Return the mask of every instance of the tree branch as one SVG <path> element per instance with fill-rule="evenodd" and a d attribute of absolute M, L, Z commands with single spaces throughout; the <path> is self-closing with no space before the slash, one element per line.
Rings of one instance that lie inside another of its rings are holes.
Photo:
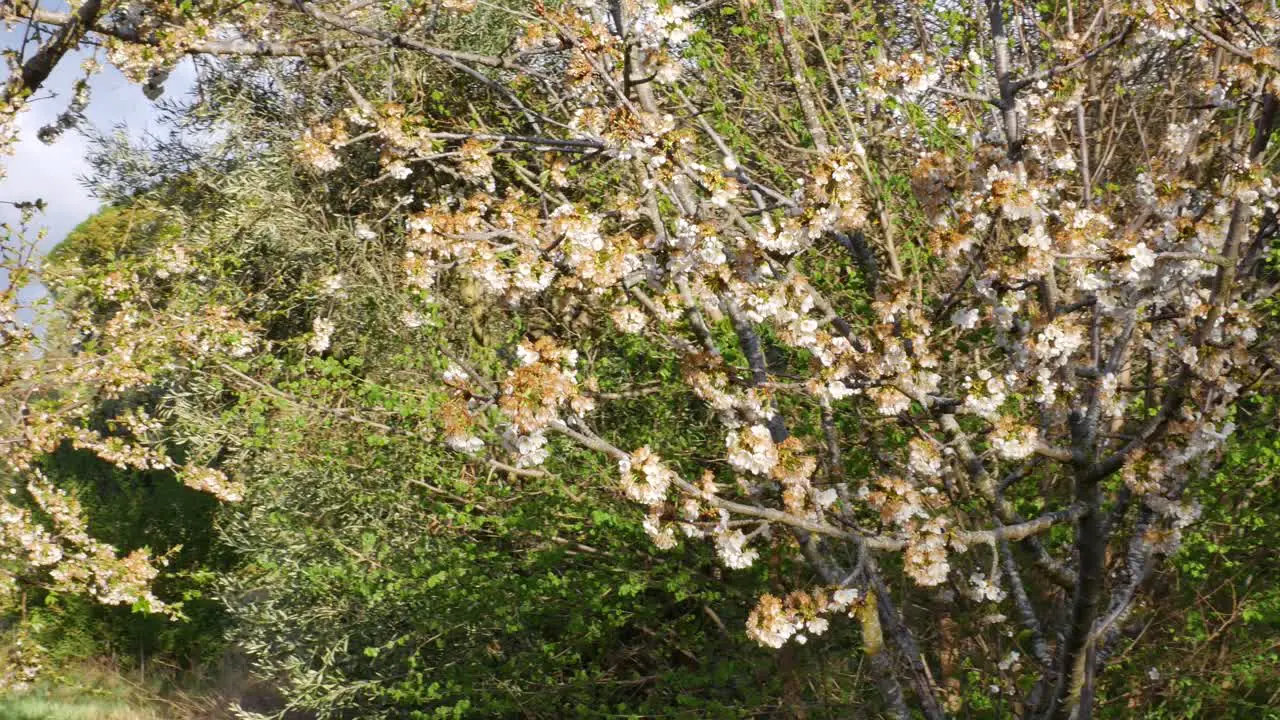
<path fill-rule="evenodd" d="M 68 14 L 60 28 L 49 41 L 37 50 L 22 66 L 19 72 L 14 74 L 6 85 L 1 103 L 8 109 L 17 98 L 31 95 L 39 89 L 65 54 L 76 47 L 85 33 L 90 30 L 100 15 L 110 9 L 116 0 L 85 0 L 74 15 Z M 0 8 L 1 13 L 9 4 L 7 0 Z"/>

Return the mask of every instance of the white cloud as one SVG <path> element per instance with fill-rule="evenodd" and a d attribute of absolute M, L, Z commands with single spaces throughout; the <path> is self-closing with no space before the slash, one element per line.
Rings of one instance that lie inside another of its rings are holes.
<path fill-rule="evenodd" d="M 81 74 L 80 65 L 86 54 L 74 52 L 63 59 L 19 120 L 19 141 L 12 156 L 0 158 L 7 175 L 0 183 L 0 201 L 10 202 L 44 200 L 48 208 L 34 221 L 33 235 L 43 229 L 47 234 L 39 243 L 40 252 L 47 252 L 80 223 L 96 211 L 100 205 L 79 180 L 90 171 L 85 158 L 88 148 L 84 136 L 73 130 L 67 131 L 52 145 L 43 144 L 36 136 L 39 129 L 52 122 L 66 109 L 72 85 Z M 139 137 L 158 128 L 158 117 L 154 104 L 143 95 L 139 87 L 131 83 L 111 66 L 90 80 L 91 96 L 85 115 L 87 124 L 103 131 L 122 123 L 132 137 Z M 194 70 L 190 62 L 183 62 L 170 76 L 165 85 L 167 94 L 174 97 L 184 94 L 194 85 Z M 0 34 L 0 48 L 17 48 L 22 43 L 24 27 L 16 27 Z M 19 213 L 10 205 L 0 205 L 0 221 L 16 223 Z M 43 295 L 43 288 L 33 287 L 23 292 L 24 301 Z M 29 44 L 27 50 L 28 56 L 36 48 Z M 5 280 L 0 270 L 0 284 Z"/>
<path fill-rule="evenodd" d="M 54 144 L 46 145 L 37 139 L 36 133 L 66 109 L 72 83 L 80 76 L 80 64 L 86 54 L 78 53 L 66 57 L 58 66 L 20 121 L 20 141 L 13 157 L 2 158 L 8 175 L 0 184 L 0 200 L 12 201 L 42 198 L 49 204 L 40 224 L 48 229 L 48 238 L 41 244 L 44 251 L 50 248 L 99 207 L 97 202 L 78 180 L 90 170 L 85 160 L 87 144 L 78 132 L 68 131 Z M 102 131 L 123 123 L 131 136 L 137 137 L 158 127 L 156 107 L 142 93 L 140 88 L 109 66 L 90 80 L 91 100 L 85 115 L 88 124 Z M 172 96 L 185 94 L 194 83 L 194 71 L 189 62 L 183 62 L 166 81 L 166 92 Z M 0 46 L 16 47 L 21 40 L 21 27 L 0 35 Z M 8 209 L 4 220 L 12 220 L 13 210 Z"/>

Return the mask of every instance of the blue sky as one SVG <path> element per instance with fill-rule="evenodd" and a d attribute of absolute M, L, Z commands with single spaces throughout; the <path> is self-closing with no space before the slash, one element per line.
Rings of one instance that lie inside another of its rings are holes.
<path fill-rule="evenodd" d="M 20 141 L 13 156 L 0 158 L 8 174 L 0 183 L 0 200 L 9 202 L 43 200 L 48 204 L 45 212 L 36 218 L 34 229 L 46 228 L 49 233 L 39 248 L 45 252 L 64 238 L 68 232 L 98 209 L 99 203 L 81 181 L 89 169 L 86 161 L 87 141 L 78 131 L 68 131 L 53 145 L 45 145 L 36 138 L 38 130 L 51 122 L 67 108 L 73 82 L 81 75 L 80 65 L 86 55 L 78 52 L 63 59 L 30 106 L 20 117 Z M 139 86 L 132 84 L 104 61 L 105 69 L 91 79 L 91 98 L 86 114 L 87 125 L 106 131 L 121 123 L 134 138 L 160 129 L 153 103 L 144 96 Z M 165 85 L 167 95 L 185 93 L 194 81 L 194 70 L 188 61 L 173 71 Z M 0 45 L 6 48 L 18 48 L 26 28 L 20 25 L 0 34 Z M 0 221 L 16 222 L 19 213 L 10 206 L 0 204 Z M 28 301 L 41 294 L 42 288 L 32 287 L 23 294 Z M 29 45 L 28 56 L 35 48 Z"/>
<path fill-rule="evenodd" d="M 10 201 L 44 199 L 49 205 L 40 223 L 49 229 L 48 246 L 55 244 L 70 230 L 96 210 L 98 203 L 79 180 L 89 170 L 84 158 L 87 147 L 85 140 L 78 132 L 68 131 L 54 145 L 45 145 L 36 138 L 37 131 L 66 109 L 72 84 L 80 75 L 80 64 L 85 55 L 64 58 L 30 107 L 20 118 L 20 142 L 14 156 L 2 159 L 9 175 L 0 183 L 0 200 Z M 118 71 L 109 66 L 91 80 L 91 99 L 86 115 L 89 124 L 105 131 L 120 123 L 126 125 L 130 134 L 136 136 L 158 127 L 154 105 L 142 94 L 141 89 L 124 78 Z M 184 63 L 166 82 L 166 93 L 182 93 L 192 84 L 193 72 L 189 63 Z M 23 28 L 18 27 L 0 35 L 0 44 L 7 48 L 16 47 L 21 41 Z M 12 208 L 5 208 L 5 221 L 16 217 Z"/>

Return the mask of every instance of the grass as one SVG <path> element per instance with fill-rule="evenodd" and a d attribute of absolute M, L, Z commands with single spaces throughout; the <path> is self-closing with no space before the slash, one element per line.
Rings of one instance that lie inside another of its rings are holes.
<path fill-rule="evenodd" d="M 50 673 L 29 690 L 0 696 L 0 720 L 225 720 L 227 715 L 220 711 L 217 697 L 187 694 L 173 687 L 167 687 L 158 672 L 147 675 L 148 683 L 133 673 L 123 672 L 110 661 L 103 660 L 70 662 Z"/>
<path fill-rule="evenodd" d="M 4 720 L 168 720 L 150 708 L 139 708 L 120 698 L 83 696 L 72 696 L 68 693 L 33 691 L 19 696 L 0 699 L 0 717 Z"/>

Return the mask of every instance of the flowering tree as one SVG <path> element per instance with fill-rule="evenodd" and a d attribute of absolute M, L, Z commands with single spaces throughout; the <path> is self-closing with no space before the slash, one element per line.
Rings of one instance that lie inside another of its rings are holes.
<path fill-rule="evenodd" d="M 1275 245 L 1276 16 L 1265 3 L 1071 3 L 1040 10 L 989 0 L 980 14 L 941 5 L 761 1 L 691 5 L 630 1 L 501 6 L 483 2 L 343 6 L 302 1 L 192 7 L 85 2 L 68 15 L 7 2 L 4 12 L 53 34 L 10 80 L 5 110 L 12 118 L 68 46 L 90 37 L 125 73 L 154 86 L 184 54 L 292 63 L 304 125 L 283 127 L 302 167 L 351 191 L 331 202 L 344 234 L 399 266 L 388 275 L 409 341 L 441 358 L 433 383 L 449 400 L 419 438 L 513 477 L 536 475 L 573 445 L 617 463 L 616 491 L 644 508 L 644 527 L 658 548 L 707 541 L 731 571 L 777 553 L 802 555 L 815 572 L 783 597 L 762 593 L 745 632 L 765 647 L 808 642 L 846 614 L 861 623 L 866 654 L 891 714 L 941 718 L 957 699 L 948 683 L 960 652 L 985 647 L 982 637 L 1016 636 L 1015 649 L 980 658 L 1024 717 L 1089 717 L 1096 682 L 1146 578 L 1198 514 L 1185 494 L 1214 465 L 1238 399 L 1268 377 L 1276 350 L 1258 311 L 1277 288 L 1268 267 Z M 319 356 L 361 343 L 361 327 L 341 322 L 356 264 L 324 268 L 321 302 L 290 339 L 218 304 L 179 314 L 163 297 L 172 278 L 200 271 L 199 243 L 159 246 L 133 277 L 105 276 L 92 306 L 101 325 L 93 358 L 50 365 L 59 386 L 117 395 L 176 373 L 191 358 L 245 388 L 288 394 L 253 377 L 253 359 L 282 344 Z M 5 428 L 22 459 L 66 438 L 123 463 L 170 466 L 169 454 L 145 441 L 151 420 L 138 412 L 120 420 L 139 442 L 118 444 L 85 431 L 73 392 L 63 389 L 38 413 L 19 403 Z M 625 446 L 606 423 L 609 404 L 656 385 L 696 398 L 719 440 L 675 457 L 656 442 Z M 439 68 L 493 102 L 477 112 L 442 117 L 404 69 L 411 61 Z M 519 319 L 525 335 L 502 353 L 462 344 L 446 321 L 461 295 L 478 301 L 477 330 Z M 511 28 L 512 40 L 494 54 L 433 44 L 436 30 L 480 18 Z M 635 336 L 633 366 L 661 368 L 654 376 L 602 383 L 594 338 L 619 333 Z M 971 642 L 902 608 L 908 595 L 949 616 L 972 611 Z M 190 465 L 187 480 L 233 500 L 241 492 L 232 476 Z M 329 410 L 360 423 L 388 413 L 354 395 Z M 549 311 L 567 319 L 534 330 L 534 318 Z M 51 561 L 23 540 L 31 565 Z M 29 492 L 49 511 L 37 477 Z"/>

